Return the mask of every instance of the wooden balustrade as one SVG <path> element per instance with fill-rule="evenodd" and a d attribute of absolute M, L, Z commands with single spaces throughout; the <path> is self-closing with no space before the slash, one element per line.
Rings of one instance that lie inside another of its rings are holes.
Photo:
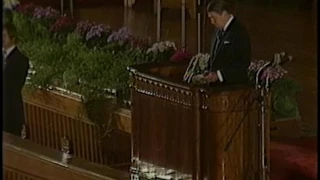
<path fill-rule="evenodd" d="M 113 121 L 111 121 L 111 127 L 113 128 L 108 134 L 103 134 L 109 129 L 99 127 L 88 119 L 85 114 L 83 103 L 76 98 L 62 95 L 52 91 L 46 91 L 42 90 L 30 91 L 27 88 L 24 92 L 24 105 L 28 138 L 34 142 L 53 149 L 61 150 L 62 146 L 62 139 L 66 138 L 72 153 L 76 156 L 89 161 L 105 165 L 113 165 L 130 163 L 130 111 L 121 109 L 113 114 Z M 101 121 L 107 125 L 110 121 L 106 119 Z"/>
<path fill-rule="evenodd" d="M 3 168 L 3 178 L 6 180 L 43 180 L 42 178 L 38 177 L 32 175 L 15 169 L 5 166 Z"/>
<path fill-rule="evenodd" d="M 73 157 L 68 163 L 62 162 L 63 153 L 59 151 L 39 145 L 29 140 L 23 140 L 20 138 L 7 133 L 3 133 L 3 162 L 4 174 L 3 178 L 6 180 L 125 180 L 130 178 L 129 174 L 97 164 L 75 157 Z"/>

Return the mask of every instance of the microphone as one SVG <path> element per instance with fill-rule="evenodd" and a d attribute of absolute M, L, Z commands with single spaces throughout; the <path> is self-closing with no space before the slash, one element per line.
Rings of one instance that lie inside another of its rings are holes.
<path fill-rule="evenodd" d="M 279 66 L 277 65 L 282 65 L 288 62 L 292 61 L 293 57 L 291 56 L 286 56 L 288 55 L 284 52 L 280 52 L 282 53 L 276 53 L 274 56 L 274 58 L 272 63 L 272 67 Z"/>
<path fill-rule="evenodd" d="M 276 53 L 274 54 L 274 58 L 272 62 L 268 62 L 264 64 L 264 65 L 260 67 L 256 74 L 256 87 L 258 87 L 259 81 L 259 79 L 262 74 L 263 70 L 271 66 L 272 67 L 274 67 L 285 64 L 286 63 L 292 61 L 293 57 L 292 56 L 288 56 L 285 52 L 280 52 L 282 53 Z"/>

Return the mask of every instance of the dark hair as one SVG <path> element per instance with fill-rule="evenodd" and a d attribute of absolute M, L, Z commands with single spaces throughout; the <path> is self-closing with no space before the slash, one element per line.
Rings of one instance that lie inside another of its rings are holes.
<path fill-rule="evenodd" d="M 220 14 L 224 11 L 228 11 L 226 12 L 231 13 L 232 9 L 231 3 L 230 3 L 225 0 L 213 0 L 209 2 L 207 6 L 207 12 L 215 12 Z"/>
<path fill-rule="evenodd" d="M 16 41 L 17 37 L 17 31 L 15 25 L 11 22 L 5 22 L 3 28 L 3 29 L 7 31 L 8 34 L 11 39 L 15 39 Z"/>

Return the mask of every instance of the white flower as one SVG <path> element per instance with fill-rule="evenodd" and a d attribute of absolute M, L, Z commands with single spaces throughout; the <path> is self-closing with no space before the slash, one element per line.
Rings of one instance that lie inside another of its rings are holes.
<path fill-rule="evenodd" d="M 158 48 L 159 52 L 164 52 L 165 51 L 165 47 L 161 46 L 158 47 L 159 49 Z"/>
<path fill-rule="evenodd" d="M 210 58 L 210 55 L 208 54 L 204 54 L 200 53 L 196 55 L 192 58 L 199 60 L 198 61 L 199 63 L 199 67 L 201 71 L 205 71 L 206 67 L 207 69 L 208 62 Z"/>
<path fill-rule="evenodd" d="M 147 53 L 153 53 L 158 54 L 160 51 L 161 53 L 167 50 L 172 49 L 176 50 L 176 47 L 174 42 L 168 41 L 161 41 L 163 42 L 154 43 L 151 48 L 150 47 L 147 51 Z"/>
<path fill-rule="evenodd" d="M 3 7 L 6 9 L 10 9 L 11 10 L 15 7 L 21 3 L 17 0 L 4 0 L 3 3 Z"/>

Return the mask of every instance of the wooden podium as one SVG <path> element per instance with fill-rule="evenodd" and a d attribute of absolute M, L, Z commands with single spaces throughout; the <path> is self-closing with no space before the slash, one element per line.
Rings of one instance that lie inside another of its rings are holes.
<path fill-rule="evenodd" d="M 258 93 L 253 87 L 241 85 L 217 85 L 213 87 L 194 87 L 182 82 L 182 77 L 187 64 L 146 64 L 129 68 L 133 78 L 132 89 L 132 172 L 149 177 L 163 177 L 168 179 L 227 180 L 258 180 L 261 169 L 259 169 L 261 162 L 259 140 L 260 135 L 257 97 Z M 268 116 L 266 122 L 270 122 Z"/>

